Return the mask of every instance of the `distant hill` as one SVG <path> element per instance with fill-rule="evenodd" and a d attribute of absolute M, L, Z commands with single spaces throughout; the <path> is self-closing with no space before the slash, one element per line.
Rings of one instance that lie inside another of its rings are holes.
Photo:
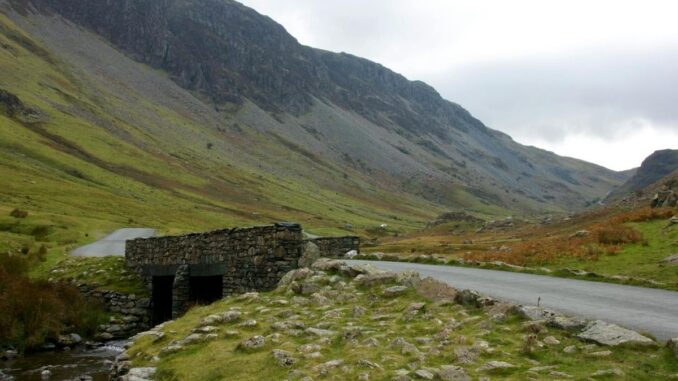
<path fill-rule="evenodd" d="M 4 178 L 32 177 L 0 189 L 0 198 L 6 206 L 25 202 L 21 195 L 31 193 L 33 205 L 73 205 L 72 195 L 97 193 L 125 208 L 89 203 L 80 208 L 102 208 L 121 219 L 129 215 L 142 219 L 160 210 L 243 224 L 289 218 L 316 227 L 371 226 L 378 222 L 405 228 L 419 226 L 442 212 L 462 208 L 477 214 L 531 213 L 543 210 L 568 211 L 579 209 L 623 183 L 629 175 L 514 142 L 509 136 L 486 126 L 459 105 L 444 99 L 428 84 L 409 80 L 379 64 L 345 53 L 335 53 L 303 46 L 279 24 L 249 8 L 230 0 L 130 0 L 106 1 L 45 0 L 0 0 L 0 87 L 8 99 L 41 117 L 31 124 L 8 112 L 0 113 L 0 140 L 4 146 L 0 167 Z M 70 191 L 42 193 L 46 186 Z"/>
<path fill-rule="evenodd" d="M 652 154 L 643 161 L 640 167 L 636 170 L 634 175 L 618 188 L 613 191 L 608 198 L 608 200 L 616 200 L 629 195 L 635 192 L 642 191 L 656 183 L 661 182 L 664 178 L 668 176 L 678 169 L 678 150 L 667 149 L 657 151 Z"/>

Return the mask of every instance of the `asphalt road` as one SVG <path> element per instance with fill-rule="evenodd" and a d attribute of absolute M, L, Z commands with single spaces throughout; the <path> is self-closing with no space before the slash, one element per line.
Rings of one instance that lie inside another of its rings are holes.
<path fill-rule="evenodd" d="M 638 331 L 651 333 L 661 340 L 678 337 L 678 292 L 605 283 L 483 269 L 378 261 L 350 261 L 360 263 L 369 263 L 379 268 L 394 271 L 414 270 L 424 276 L 429 276 L 444 282 L 458 289 L 470 289 L 500 299 L 527 305 L 536 305 L 538 298 L 541 298 L 541 306 L 568 314 L 591 319 L 599 319 L 615 323 Z"/>
<path fill-rule="evenodd" d="M 95 257 L 112 256 L 124 256 L 125 250 L 125 241 L 128 240 L 138 238 L 146 238 L 154 236 L 156 232 L 154 229 L 144 228 L 124 228 L 115 231 L 102 239 L 90 244 L 78 248 L 72 251 L 70 255 L 77 256 Z"/>

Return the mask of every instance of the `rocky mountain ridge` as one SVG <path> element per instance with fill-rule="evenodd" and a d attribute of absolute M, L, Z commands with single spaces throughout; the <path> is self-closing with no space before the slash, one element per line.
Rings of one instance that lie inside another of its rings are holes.
<path fill-rule="evenodd" d="M 531 213 L 545 209 L 569 211 L 584 207 L 627 179 L 625 174 L 516 143 L 508 136 L 485 126 L 463 108 L 442 98 L 435 90 L 422 82 L 410 81 L 376 63 L 344 53 L 333 53 L 300 45 L 281 25 L 236 2 L 224 0 L 137 0 L 80 2 L 73 0 L 0 0 L 5 44 L 21 54 L 3 49 L 2 70 L 18 73 L 31 67 L 32 72 L 0 79 L 0 85 L 31 108 L 45 110 L 50 120 L 32 130 L 59 142 L 51 147 L 71 147 L 78 142 L 78 157 L 95 166 L 175 194 L 194 193 L 233 210 L 267 209 L 266 216 L 282 216 L 290 210 L 308 213 L 308 202 L 298 202 L 301 192 L 308 200 L 319 190 L 338 199 L 332 210 L 356 210 L 354 205 L 364 203 L 367 209 L 398 207 L 398 213 L 378 212 L 378 219 L 400 224 L 393 216 L 426 213 L 415 220 L 422 221 L 448 210 L 466 209 L 477 214 Z M 109 146 L 125 146 L 122 158 L 130 168 L 101 164 L 122 159 L 97 144 L 103 140 Z M 143 162 L 125 153 L 141 150 L 149 155 Z M 262 218 L 259 214 L 237 213 L 239 219 Z M 269 192 L 271 182 L 286 190 Z M 91 126 L 77 133 L 72 124 Z M 284 201 L 279 194 L 296 194 Z M 35 62 L 15 66 L 29 58 Z M 195 178 L 190 185 L 183 176 Z"/>
<path fill-rule="evenodd" d="M 637 170 L 634 175 L 618 188 L 613 191 L 609 197 L 612 200 L 629 195 L 635 192 L 642 192 L 647 188 L 660 181 L 674 172 L 678 170 L 678 150 L 667 149 L 656 151 L 645 159 Z M 647 190 L 651 192 L 656 189 Z"/>

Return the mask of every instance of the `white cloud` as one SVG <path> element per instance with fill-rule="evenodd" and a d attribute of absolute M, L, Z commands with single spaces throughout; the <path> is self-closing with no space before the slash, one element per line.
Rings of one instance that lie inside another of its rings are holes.
<path fill-rule="evenodd" d="M 559 153 L 564 156 L 574 157 L 599 164 L 614 170 L 624 170 L 636 167 L 648 156 L 655 151 L 669 147 L 678 148 L 678 129 L 669 129 L 657 128 L 644 120 L 631 120 L 627 126 L 620 126 L 620 131 L 613 140 L 580 132 L 568 134 L 560 141 L 551 141 L 527 136 L 516 139 L 521 143 L 535 146 Z"/>
<path fill-rule="evenodd" d="M 278 21 L 305 45 L 336 51 L 344 51 L 379 62 L 412 79 L 421 79 L 432 85 L 445 97 L 462 105 L 491 127 L 507 132 L 518 140 L 618 169 L 637 165 L 656 148 L 678 148 L 677 140 L 666 137 L 678 135 L 678 69 L 678 23 L 674 21 L 678 10 L 678 2 L 667 0 L 628 1 L 624 0 L 568 1 L 519 0 L 509 1 L 473 0 L 463 1 L 437 0 L 346 0 L 339 2 L 315 0 L 243 0 L 245 4 Z M 642 121 L 642 132 L 619 132 Z"/>

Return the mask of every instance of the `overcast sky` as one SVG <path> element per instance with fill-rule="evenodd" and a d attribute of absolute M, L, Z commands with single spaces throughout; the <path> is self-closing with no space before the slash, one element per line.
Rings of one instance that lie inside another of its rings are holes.
<path fill-rule="evenodd" d="M 544 148 L 563 155 L 584 159 L 618 170 L 634 167 L 656 149 L 678 148 L 678 1 L 569 0 L 565 1 L 405 0 L 240 0 L 245 4 L 278 21 L 303 44 L 332 51 L 344 51 L 376 61 L 412 79 L 422 80 L 434 86 L 445 98 L 460 104 L 490 127 L 506 132 L 519 142 Z"/>

